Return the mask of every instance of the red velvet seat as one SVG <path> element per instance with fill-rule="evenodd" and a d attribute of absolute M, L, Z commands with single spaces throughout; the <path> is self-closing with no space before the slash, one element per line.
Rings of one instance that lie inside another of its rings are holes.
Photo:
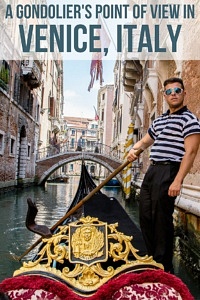
<path fill-rule="evenodd" d="M 185 284 L 178 278 L 161 270 L 153 270 L 149 271 L 145 271 L 140 273 L 134 273 L 124 274 L 112 280 L 100 287 L 96 293 L 86 298 L 89 300 L 124 300 L 128 299 L 137 300 L 141 299 L 184 300 L 194 300 L 194 298 Z M 75 293 L 64 284 L 57 281 L 40 276 L 35 275 L 27 276 L 25 275 L 6 279 L 0 283 L 0 291 L 7 293 L 12 300 L 76 300 L 87 299 L 83 297 Z"/>

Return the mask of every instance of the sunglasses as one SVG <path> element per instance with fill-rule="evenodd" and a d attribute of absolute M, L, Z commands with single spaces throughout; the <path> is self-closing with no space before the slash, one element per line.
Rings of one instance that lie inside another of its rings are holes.
<path fill-rule="evenodd" d="M 177 94 L 182 94 L 183 91 L 184 90 L 178 87 L 174 87 L 176 88 L 171 88 L 164 91 L 164 94 L 168 96 L 172 94 L 173 92 Z"/>

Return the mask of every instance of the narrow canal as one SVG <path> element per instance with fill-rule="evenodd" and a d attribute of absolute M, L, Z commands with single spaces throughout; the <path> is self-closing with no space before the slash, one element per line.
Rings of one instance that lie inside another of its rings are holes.
<path fill-rule="evenodd" d="M 0 281 L 7 277 L 11 277 L 15 269 L 21 267 L 21 262 L 14 260 L 12 255 L 20 255 L 34 243 L 39 237 L 26 229 L 25 224 L 27 209 L 27 198 L 31 198 L 36 203 L 38 210 L 37 223 L 46 225 L 50 227 L 60 219 L 65 214 L 76 191 L 78 183 L 79 177 L 71 177 L 69 184 L 48 184 L 44 187 L 35 187 L 9 192 L 0 196 L 0 224 L 1 228 L 0 239 Z M 189 271 L 176 253 L 175 252 L 174 259 L 175 274 L 185 282 L 196 300 L 200 300 L 200 289 L 199 282 L 193 278 Z M 133 220 L 138 226 L 138 203 L 133 201 L 131 203 L 125 202 L 122 198 L 121 188 L 103 188 L 102 191 L 110 197 L 114 197 L 118 199 L 121 204 Z M 34 254 L 35 249 L 23 259 L 27 260 L 32 257 Z"/>

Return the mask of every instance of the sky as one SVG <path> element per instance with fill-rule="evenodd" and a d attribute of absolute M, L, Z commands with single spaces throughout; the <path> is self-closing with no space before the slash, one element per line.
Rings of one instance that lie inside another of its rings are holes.
<path fill-rule="evenodd" d="M 94 106 L 97 107 L 97 96 L 100 85 L 99 80 L 94 82 L 94 86 L 89 93 L 88 88 L 90 81 L 90 68 L 91 60 L 81 60 L 73 61 L 65 60 L 64 63 L 64 116 L 68 116 L 90 118 L 94 118 L 95 116 Z M 114 84 L 114 75 L 113 70 L 115 61 L 105 60 L 103 63 L 103 78 L 104 80 L 103 85 L 108 84 Z"/>

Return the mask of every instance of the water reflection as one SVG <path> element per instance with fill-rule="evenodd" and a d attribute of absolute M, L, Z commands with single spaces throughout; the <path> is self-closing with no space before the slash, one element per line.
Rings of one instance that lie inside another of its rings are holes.
<path fill-rule="evenodd" d="M 21 263 L 13 260 L 8 252 L 11 252 L 19 256 L 35 242 L 40 237 L 26 229 L 25 224 L 27 209 L 27 198 L 31 198 L 36 203 L 38 210 L 37 223 L 46 225 L 51 228 L 66 212 L 75 194 L 78 185 L 79 177 L 70 177 L 70 180 L 68 184 L 48 184 L 44 187 L 36 187 L 19 190 L 15 192 L 11 192 L 1 196 L 0 203 L 0 224 L 1 228 L 0 241 L 1 246 L 0 251 L 0 281 L 7 277 L 11 277 L 15 269 L 20 267 Z M 117 187 L 106 187 L 101 190 L 110 197 L 114 197 L 118 199 L 120 203 L 126 210 L 129 215 L 138 226 L 138 203 L 133 201 L 129 202 L 123 200 L 121 189 Z M 200 299 L 200 289 L 197 283 L 188 272 L 181 261 L 180 261 L 178 256 L 175 256 L 174 262 L 175 266 L 175 274 L 181 278 L 189 287 L 196 300 Z M 36 249 L 25 257 L 25 261 L 33 256 L 37 249 Z"/>

